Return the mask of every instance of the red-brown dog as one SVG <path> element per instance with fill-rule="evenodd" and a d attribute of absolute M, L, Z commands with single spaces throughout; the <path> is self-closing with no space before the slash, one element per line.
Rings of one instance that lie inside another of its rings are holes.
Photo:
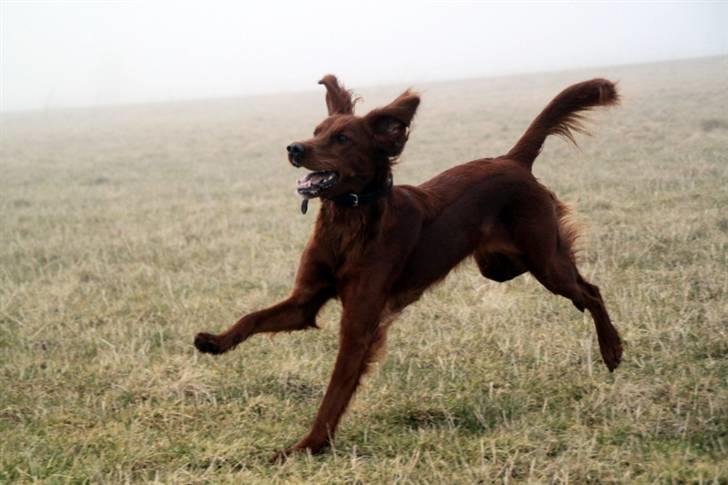
<path fill-rule="evenodd" d="M 611 372 L 620 364 L 622 353 L 620 338 L 608 315 L 598 288 L 585 280 L 577 269 L 572 247 L 577 232 L 566 223 L 567 210 L 552 192 L 536 181 L 530 170 L 547 136 L 557 134 L 572 139 L 572 131 L 580 131 L 580 113 L 597 106 L 617 104 L 618 97 L 614 84 L 605 79 L 588 80 L 565 89 L 543 110 L 507 155 L 473 161 L 452 168 L 419 186 L 392 186 L 392 166 L 408 140 L 408 131 L 421 99 L 417 94 L 408 90 L 388 105 L 360 117 L 353 114 L 355 99 L 329 74 L 319 82 L 324 85 L 329 116 L 316 127 L 313 138 L 287 146 L 289 163 L 312 171 L 297 183 L 305 211 L 309 197 L 323 199 L 313 235 L 304 250 L 291 296 L 269 308 L 246 315 L 222 334 L 199 333 L 194 344 L 202 352 L 221 355 L 256 333 L 300 330 L 315 327 L 318 312 L 329 299 L 340 298 L 343 307 L 339 351 L 331 379 L 310 433 L 278 456 L 297 451 L 319 452 L 331 442 L 338 423 L 362 377 L 384 344 L 388 326 L 402 310 L 469 255 L 473 256 L 483 276 L 502 283 L 528 271 L 551 292 L 569 298 L 580 311 L 587 309 L 593 317 L 603 360 Z"/>

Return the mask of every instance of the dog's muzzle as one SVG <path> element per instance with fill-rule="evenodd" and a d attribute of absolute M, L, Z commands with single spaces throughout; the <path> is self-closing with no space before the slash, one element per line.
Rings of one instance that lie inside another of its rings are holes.
<path fill-rule="evenodd" d="M 295 167 L 299 167 L 303 164 L 301 163 L 305 150 L 304 144 L 298 143 L 293 143 L 286 147 L 288 154 L 288 158 L 291 164 Z"/>

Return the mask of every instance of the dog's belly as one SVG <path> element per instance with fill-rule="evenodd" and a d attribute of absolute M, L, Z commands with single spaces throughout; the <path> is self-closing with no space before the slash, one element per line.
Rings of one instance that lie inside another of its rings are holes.
<path fill-rule="evenodd" d="M 524 273 L 527 269 L 520 253 L 513 243 L 508 230 L 500 222 L 483 227 L 483 241 L 474 252 L 474 258 L 483 276 L 494 281 L 501 282 L 508 281 Z"/>
<path fill-rule="evenodd" d="M 470 255 L 474 255 L 484 277 L 499 281 L 507 281 L 526 271 L 519 249 L 513 241 L 513 230 L 519 219 L 524 217 L 516 208 L 536 198 L 545 198 L 549 204 L 547 194 L 529 173 L 488 162 L 477 161 L 456 167 L 433 179 L 425 185 L 427 191 L 437 195 L 438 204 L 430 219 L 424 223 L 417 243 L 409 255 L 403 271 L 394 286 L 395 294 L 418 295 L 415 299 L 430 286 L 446 277 L 451 270 Z M 402 302 L 414 299 L 401 297 Z"/>
<path fill-rule="evenodd" d="M 521 259 L 515 256 L 511 256 L 501 253 L 490 253 L 483 255 L 476 254 L 475 258 L 481 273 L 484 277 L 497 282 L 506 282 L 526 272 L 527 268 Z"/>

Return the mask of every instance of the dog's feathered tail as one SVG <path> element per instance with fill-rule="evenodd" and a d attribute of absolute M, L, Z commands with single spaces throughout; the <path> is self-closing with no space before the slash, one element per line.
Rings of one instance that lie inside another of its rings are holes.
<path fill-rule="evenodd" d="M 573 132 L 587 133 L 581 123 L 583 119 L 582 112 L 587 111 L 595 107 L 613 105 L 619 103 L 619 97 L 614 83 L 605 79 L 593 79 L 570 86 L 557 95 L 534 120 L 516 144 L 504 157 L 518 161 L 530 170 L 534 161 L 540 152 L 546 138 L 550 135 L 560 135 L 575 143 Z"/>

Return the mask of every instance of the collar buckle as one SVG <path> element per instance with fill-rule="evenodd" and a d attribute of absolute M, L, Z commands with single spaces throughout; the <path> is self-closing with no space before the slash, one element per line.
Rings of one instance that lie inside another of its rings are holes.
<path fill-rule="evenodd" d="M 359 194 L 360 193 L 346 193 L 329 199 L 339 206 L 356 208 L 368 205 L 386 196 L 391 193 L 393 186 L 393 180 L 390 172 L 384 185 L 373 191 Z"/>

